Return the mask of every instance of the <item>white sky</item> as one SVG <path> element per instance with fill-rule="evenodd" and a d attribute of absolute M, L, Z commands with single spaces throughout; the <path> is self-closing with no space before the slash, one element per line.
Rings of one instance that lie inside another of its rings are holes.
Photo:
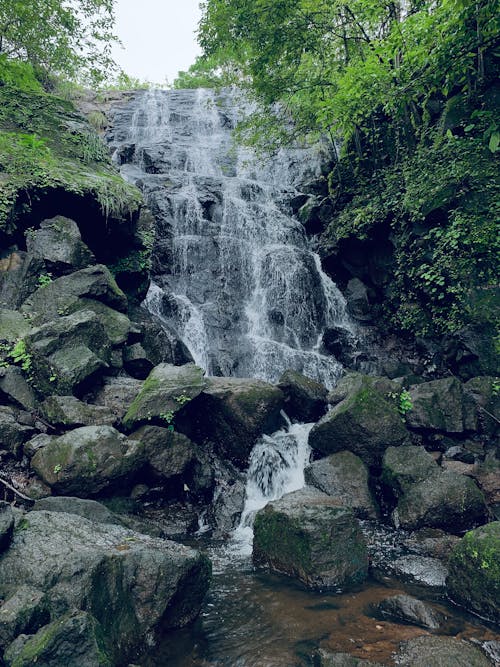
<path fill-rule="evenodd" d="M 116 33 L 123 44 L 123 48 L 115 48 L 114 56 L 119 65 L 128 75 L 156 83 L 173 82 L 179 70 L 187 70 L 200 52 L 195 34 L 200 17 L 199 0 L 115 0 L 116 24 Z"/>

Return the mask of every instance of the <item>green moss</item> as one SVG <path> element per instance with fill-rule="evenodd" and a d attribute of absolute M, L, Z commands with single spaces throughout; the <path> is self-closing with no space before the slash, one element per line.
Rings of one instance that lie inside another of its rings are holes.
<path fill-rule="evenodd" d="M 40 656 L 52 640 L 57 634 L 60 627 L 64 623 L 64 619 L 60 619 L 41 629 L 39 632 L 26 642 L 21 652 L 12 663 L 10 667 L 26 667 L 29 665 L 36 664 Z"/>

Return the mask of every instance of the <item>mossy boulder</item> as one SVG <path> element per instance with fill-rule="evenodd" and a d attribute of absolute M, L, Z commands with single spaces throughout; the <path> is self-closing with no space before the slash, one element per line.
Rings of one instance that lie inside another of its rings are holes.
<path fill-rule="evenodd" d="M 495 521 L 465 534 L 460 543 L 455 546 L 449 559 L 449 575 L 447 581 L 447 591 L 450 598 L 467 609 L 500 625 L 500 521 Z"/>
<path fill-rule="evenodd" d="M 84 611 L 79 611 L 68 614 L 43 627 L 34 635 L 20 635 L 8 648 L 5 653 L 6 667 L 28 667 L 35 664 L 46 667 L 99 667 L 112 667 L 113 663 L 102 628 L 92 615 Z"/>
<path fill-rule="evenodd" d="M 316 461 L 305 468 L 304 474 L 306 483 L 335 498 L 343 505 L 352 509 L 359 518 L 376 518 L 378 514 L 378 508 L 372 496 L 368 485 L 369 477 L 368 469 L 360 458 L 348 451 L 344 451 Z"/>
<path fill-rule="evenodd" d="M 461 382 L 455 378 L 451 377 L 424 383 L 410 387 L 409 392 L 412 407 L 405 414 L 406 422 L 411 428 L 429 431 L 434 431 L 457 434 L 464 432 L 463 386 Z"/>
<path fill-rule="evenodd" d="M 43 260 L 47 271 L 56 275 L 60 275 L 84 268 L 96 262 L 93 254 L 82 240 L 79 228 L 74 221 L 63 216 L 57 216 L 51 219 L 42 220 L 39 229 L 33 229 L 26 233 L 26 242 L 28 253 Z"/>
<path fill-rule="evenodd" d="M 152 420 L 162 422 L 166 425 L 171 424 L 177 412 L 201 393 L 206 385 L 203 370 L 193 364 L 187 364 L 183 366 L 175 366 L 168 364 L 160 364 L 154 368 L 146 379 L 123 419 L 123 424 L 126 429 L 131 429 Z"/>
<path fill-rule="evenodd" d="M 414 485 L 440 473 L 440 469 L 434 459 L 424 448 L 419 446 L 406 445 L 399 447 L 389 447 L 384 454 L 382 465 L 382 480 L 385 486 L 390 488 L 396 497 L 400 497 Z"/>
<path fill-rule="evenodd" d="M 309 442 L 312 448 L 325 456 L 345 449 L 359 456 L 369 467 L 379 465 L 386 447 L 398 446 L 409 442 L 410 436 L 403 422 L 395 400 L 390 396 L 398 389 L 390 381 L 361 375 L 357 375 L 342 381 L 336 392 L 344 396 L 313 428 L 310 434 Z"/>
<path fill-rule="evenodd" d="M 40 409 L 45 419 L 52 425 L 62 427 L 71 427 L 105 425 L 110 425 L 116 420 L 111 410 L 103 406 L 93 405 L 82 401 L 73 396 L 59 396 L 53 395 L 44 400 L 40 407 Z"/>
<path fill-rule="evenodd" d="M 52 619 L 75 609 L 91 613 L 100 624 L 113 652 L 113 664 L 128 664 L 126 658 L 132 650 L 143 647 L 148 638 L 170 629 L 182 627 L 196 618 L 209 585 L 211 569 L 209 560 L 198 552 L 183 545 L 137 533 L 119 526 L 90 521 L 80 516 L 58 512 L 32 511 L 25 515 L 22 528 L 16 531 L 10 547 L 0 559 L 0 597 L 23 584 L 45 591 Z"/>
<path fill-rule="evenodd" d="M 404 642 L 400 645 L 400 649 L 396 657 L 396 665 L 404 667 L 492 667 L 490 662 L 479 648 L 468 642 L 459 639 L 443 637 L 437 637 L 424 635 Z"/>
<path fill-rule="evenodd" d="M 452 472 L 443 471 L 432 475 L 424 480 L 409 486 L 399 500 L 397 507 L 393 514 L 393 521 L 396 526 L 409 530 L 413 530 L 424 527 L 440 528 L 452 533 L 458 533 L 483 523 L 488 520 L 488 511 L 483 494 L 471 478 Z"/>
<path fill-rule="evenodd" d="M 324 414 L 326 407 L 327 390 L 323 385 L 307 377 L 296 371 L 288 370 L 283 373 L 278 382 L 278 386 L 285 395 L 285 411 L 290 418 L 302 422 L 309 422 L 316 421 Z"/>
<path fill-rule="evenodd" d="M 219 456 L 229 459 L 239 467 L 246 467 L 250 453 L 257 439 L 264 433 L 272 433 L 281 427 L 284 422 L 281 412 L 284 405 L 284 396 L 280 389 L 259 379 L 213 377 L 206 380 L 207 385 L 203 392 L 181 412 L 175 420 L 179 430 L 189 436 L 196 443 L 212 442 Z"/>
<path fill-rule="evenodd" d="M 29 634 L 35 633 L 42 626 L 50 621 L 44 592 L 38 589 L 28 586 L 20 586 L 13 595 L 9 596 L 0 607 L 0 649 L 4 650 L 20 633 Z"/>
<path fill-rule="evenodd" d="M 94 495 L 116 482 L 130 476 L 142 466 L 144 461 L 143 447 L 139 441 L 128 439 L 111 426 L 88 426 L 72 430 L 58 438 L 54 438 L 51 442 L 37 451 L 31 461 L 31 466 L 45 483 L 49 485 L 56 493 L 85 497 Z"/>
<path fill-rule="evenodd" d="M 254 529 L 253 554 L 254 563 L 267 565 L 273 570 L 298 579 L 310 589 L 344 590 L 366 579 L 368 571 L 368 556 L 365 542 L 358 523 L 351 509 L 339 505 L 338 501 L 314 489 L 306 488 L 284 496 L 279 500 L 270 503 L 256 514 Z"/>

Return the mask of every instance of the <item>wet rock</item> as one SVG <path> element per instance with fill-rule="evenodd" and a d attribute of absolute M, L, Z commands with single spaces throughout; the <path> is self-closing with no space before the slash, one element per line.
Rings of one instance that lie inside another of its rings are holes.
<path fill-rule="evenodd" d="M 323 335 L 323 344 L 326 350 L 345 366 L 352 366 L 355 362 L 356 356 L 355 352 L 356 342 L 355 336 L 347 329 L 337 325 L 337 327 L 330 327 L 326 329 Z"/>
<path fill-rule="evenodd" d="M 37 405 L 37 400 L 33 389 L 28 383 L 20 368 L 13 366 L 0 368 L 0 397 L 26 410 L 34 410 Z"/>
<path fill-rule="evenodd" d="M 114 417 L 112 421 L 117 421 L 122 420 L 128 409 L 142 388 L 143 382 L 133 378 L 125 376 L 120 376 L 116 377 L 105 377 L 103 380 L 103 386 L 96 393 L 93 403 L 99 406 L 103 406 L 110 410 Z"/>
<path fill-rule="evenodd" d="M 409 434 L 402 421 L 395 402 L 388 396 L 390 389 L 394 389 L 392 382 L 357 374 L 343 378 L 335 392 L 336 396 L 335 401 L 339 396 L 346 395 L 312 428 L 309 441 L 312 448 L 325 455 L 344 450 L 350 451 L 358 456 L 369 466 L 378 466 L 385 450 L 388 446 L 399 446 L 409 441 Z"/>
<path fill-rule="evenodd" d="M 60 512 L 68 514 L 74 514 L 80 516 L 96 523 L 122 525 L 121 519 L 102 504 L 93 500 L 79 498 L 68 496 L 57 496 L 37 499 L 31 511 L 39 511 Z"/>
<path fill-rule="evenodd" d="M 201 443 L 208 441 L 214 443 L 217 454 L 223 458 L 228 458 L 239 467 L 246 466 L 250 452 L 259 436 L 276 431 L 283 423 L 281 412 L 284 402 L 284 395 L 278 388 L 263 381 L 255 379 L 214 377 L 207 380 L 207 386 L 199 396 L 189 404 L 176 421 L 178 428 L 196 442 Z"/>
<path fill-rule="evenodd" d="M 471 323 L 457 332 L 445 337 L 442 344 L 443 354 L 453 373 L 465 381 L 477 376 L 498 376 L 500 372 L 498 351 L 495 347 L 496 328 L 494 322 L 484 322 L 481 317 L 481 321 Z"/>
<path fill-rule="evenodd" d="M 47 421 L 54 426 L 74 427 L 112 424 L 115 419 L 113 413 L 109 409 L 104 406 L 98 406 L 86 403 L 73 396 L 50 396 L 40 405 L 42 413 Z"/>
<path fill-rule="evenodd" d="M 351 510 L 338 505 L 338 501 L 314 489 L 307 488 L 285 495 L 279 500 L 270 503 L 256 514 L 254 529 L 253 556 L 255 563 L 268 565 L 273 570 L 297 578 L 310 588 L 343 590 L 366 579 L 368 569 L 368 561 L 366 545 L 358 524 Z"/>
<path fill-rule="evenodd" d="M 14 527 L 14 515 L 11 507 L 9 503 L 0 500 L 0 553 L 6 550 L 8 547 L 12 538 Z"/>
<path fill-rule="evenodd" d="M 464 433 L 463 392 L 461 382 L 455 378 L 451 377 L 424 383 L 410 387 L 409 391 L 412 407 L 405 415 L 407 424 L 412 428 L 451 433 Z"/>
<path fill-rule="evenodd" d="M 379 663 L 375 663 L 361 659 L 355 657 L 345 653 L 332 653 L 324 649 L 319 649 L 313 658 L 313 663 L 314 667 L 384 667 Z"/>
<path fill-rule="evenodd" d="M 395 526 L 410 530 L 425 527 L 441 528 L 450 532 L 457 533 L 485 522 L 488 518 L 488 510 L 482 493 L 471 478 L 452 472 L 439 472 L 431 477 L 411 486 L 400 499 L 392 517 Z"/>
<path fill-rule="evenodd" d="M 26 235 L 26 240 L 28 253 L 43 260 L 47 270 L 59 275 L 81 269 L 95 263 L 95 257 L 82 240 L 78 226 L 73 220 L 60 216 L 44 220 L 40 224 L 40 228 L 36 230 L 31 230 Z"/>
<path fill-rule="evenodd" d="M 465 428 L 470 431 L 475 431 L 493 436 L 499 431 L 499 425 L 497 419 L 500 412 L 500 392 L 495 392 L 494 389 L 497 378 L 490 376 L 471 378 L 464 386 L 464 398 L 466 406 L 465 419 Z"/>
<path fill-rule="evenodd" d="M 459 544 L 453 549 L 449 563 L 449 576 L 447 580 L 447 592 L 451 599 L 469 610 L 498 624 L 500 623 L 500 521 L 496 521 L 469 532 L 463 538 Z"/>
<path fill-rule="evenodd" d="M 208 524 L 214 529 L 214 536 L 226 536 L 238 526 L 244 506 L 246 494 L 246 480 L 243 474 L 239 471 L 231 466 L 226 465 L 222 476 L 220 466 L 218 470 L 217 484 L 212 501 L 208 510 L 206 519 Z"/>
<path fill-rule="evenodd" d="M 21 633 L 29 634 L 34 633 L 42 626 L 50 621 L 44 593 L 39 589 L 27 586 L 20 586 L 0 607 L 0 649 L 4 649 Z"/>
<path fill-rule="evenodd" d="M 371 306 L 368 295 L 368 290 L 365 284 L 358 278 L 353 278 L 349 280 L 345 293 L 345 297 L 347 302 L 347 309 L 351 316 L 357 320 L 362 322 L 366 322 L 373 319 L 373 315 L 371 311 Z"/>
<path fill-rule="evenodd" d="M 380 561 L 373 567 L 372 572 L 375 578 L 384 583 L 395 581 L 400 582 L 440 593 L 444 591 L 448 570 L 444 564 L 438 559 L 411 554 L 407 554 L 385 562 Z"/>
<path fill-rule="evenodd" d="M 101 626 L 92 615 L 83 611 L 71 613 L 43 627 L 34 635 L 20 635 L 8 648 L 5 653 L 5 659 L 7 667 L 27 667 L 34 664 L 47 667 L 109 667 L 112 663 Z"/>
<path fill-rule="evenodd" d="M 27 352 L 31 359 L 33 380 L 39 390 L 48 394 L 56 393 L 65 394 L 78 393 L 88 386 L 107 368 L 110 359 L 111 343 L 102 324 L 93 311 L 80 311 L 75 314 L 60 318 L 32 330 L 25 339 Z"/>
<path fill-rule="evenodd" d="M 447 561 L 452 550 L 460 540 L 458 536 L 450 534 L 438 529 L 425 528 L 414 532 L 410 536 L 404 540 L 404 544 L 415 553 Z"/>
<path fill-rule="evenodd" d="M 399 447 L 389 447 L 384 454 L 382 465 L 382 480 L 384 484 L 392 490 L 396 497 L 400 497 L 414 485 L 429 478 L 434 475 L 439 474 L 440 470 L 434 459 L 423 447 L 415 446 L 401 446 Z"/>
<path fill-rule="evenodd" d="M 31 466 L 41 478 L 46 483 L 57 493 L 86 497 L 96 494 L 119 480 L 123 480 L 142 466 L 144 460 L 143 447 L 137 440 L 129 439 L 110 426 L 89 426 L 75 429 L 53 440 L 46 446 L 37 451 L 31 461 Z"/>
<path fill-rule="evenodd" d="M 480 650 L 469 643 L 458 639 L 429 636 L 425 635 L 402 643 L 395 660 L 395 664 L 402 667 L 451 667 L 492 667 L 489 661 Z"/>
<path fill-rule="evenodd" d="M 344 451 L 316 461 L 307 467 L 304 472 L 306 484 L 310 485 L 327 494 L 339 500 L 340 504 L 353 509 L 356 515 L 362 518 L 376 518 L 379 512 L 368 487 L 368 471 L 361 459 L 350 452 Z"/>
<path fill-rule="evenodd" d="M 160 364 L 153 369 L 129 408 L 123 420 L 124 427 L 130 429 L 152 419 L 168 423 L 172 422 L 176 413 L 184 406 L 201 393 L 206 386 L 203 370 L 193 364 L 188 364 L 179 367 L 168 364 Z"/>
<path fill-rule="evenodd" d="M 124 368 L 132 377 L 143 380 L 147 378 L 154 366 L 148 357 L 146 352 L 140 343 L 135 343 L 135 344 L 125 347 L 123 353 Z"/>
<path fill-rule="evenodd" d="M 79 299 L 84 298 L 101 302 L 110 308 L 125 313 L 127 309 L 127 298 L 118 286 L 107 267 L 103 265 L 95 265 L 59 278 L 47 285 L 38 289 L 21 307 L 21 311 L 33 316 L 33 323 L 38 325 L 56 318 L 62 314 L 68 314 L 78 307 Z"/>
<path fill-rule="evenodd" d="M 23 443 L 30 439 L 36 431 L 31 427 L 19 424 L 17 418 L 16 411 L 10 407 L 4 406 L 0 406 L 0 449 L 6 450 L 18 458 L 21 456 Z"/>
<path fill-rule="evenodd" d="M 439 630 L 447 623 L 447 617 L 442 613 L 429 604 L 409 595 L 402 594 L 390 597 L 383 600 L 375 606 L 372 610 L 376 617 L 382 620 L 387 620 L 414 625 L 432 630 Z"/>
<path fill-rule="evenodd" d="M 290 418 L 302 422 L 309 422 L 316 421 L 324 414 L 326 407 L 327 390 L 323 385 L 293 370 L 287 370 L 279 379 L 278 386 L 285 395 L 285 411 Z"/>
<path fill-rule="evenodd" d="M 19 585 L 29 585 L 46 592 L 52 616 L 58 616 L 72 609 L 85 609 L 101 623 L 104 633 L 113 649 L 115 662 L 121 664 L 131 649 L 143 644 L 147 634 L 186 625 L 197 616 L 210 579 L 210 562 L 196 551 L 182 545 L 142 535 L 118 526 L 92 522 L 79 516 L 57 512 L 36 511 L 26 514 L 23 529 L 16 532 L 11 546 L 0 561 L 0 594 Z"/>
<path fill-rule="evenodd" d="M 155 366 L 161 363 L 169 363 L 175 365 L 183 365 L 189 363 L 193 363 L 193 359 L 189 351 L 185 345 L 177 336 L 174 331 L 171 330 L 153 315 L 142 308 L 137 308 L 132 310 L 132 319 L 139 324 L 142 333 L 141 344 L 151 362 Z"/>

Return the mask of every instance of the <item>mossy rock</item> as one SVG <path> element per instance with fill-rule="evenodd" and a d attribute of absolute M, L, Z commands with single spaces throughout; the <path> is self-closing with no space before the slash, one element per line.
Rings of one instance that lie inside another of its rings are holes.
<path fill-rule="evenodd" d="M 409 391 L 411 403 L 411 407 L 405 414 L 407 424 L 412 428 L 423 430 L 450 433 L 462 433 L 464 429 L 464 407 L 462 382 L 452 377 L 440 379 L 410 387 Z"/>
<path fill-rule="evenodd" d="M 414 485 L 427 479 L 431 476 L 440 473 L 439 467 L 433 458 L 423 447 L 408 445 L 399 447 L 389 447 L 384 454 L 382 466 L 382 481 L 387 487 L 391 488 L 396 497 L 401 496 Z"/>
<path fill-rule="evenodd" d="M 500 625 L 500 521 L 495 521 L 467 533 L 453 550 L 449 562 L 449 575 L 446 583 L 449 597 L 455 602 L 469 610 Z"/>

